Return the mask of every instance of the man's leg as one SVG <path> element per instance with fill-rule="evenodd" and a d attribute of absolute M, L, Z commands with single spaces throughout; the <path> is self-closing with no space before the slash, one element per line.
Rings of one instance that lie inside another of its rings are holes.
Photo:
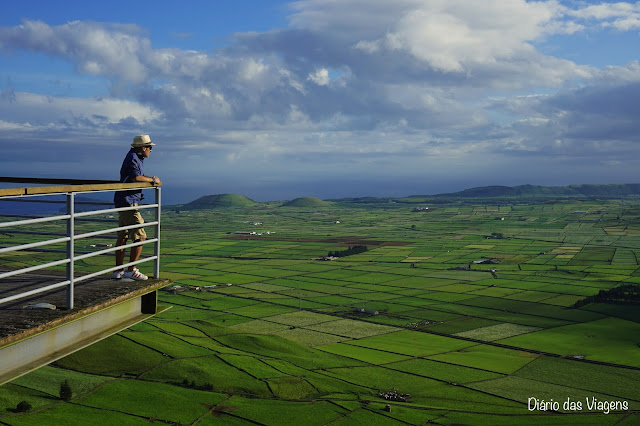
<path fill-rule="evenodd" d="M 149 278 L 140 272 L 135 266 L 136 265 L 132 265 L 127 268 L 122 277 L 126 279 L 141 280 L 146 280 Z M 130 256 L 130 262 L 136 262 L 139 258 L 141 254 L 143 245 L 131 247 Z M 141 242 L 147 239 L 145 234 L 144 236 L 144 230 L 142 230 L 144 237 L 140 236 L 140 238 L 135 240 L 135 242 Z"/>
<path fill-rule="evenodd" d="M 130 253 L 130 262 L 134 262 L 138 260 L 141 254 L 143 246 L 141 244 L 140 246 L 136 246 L 131 248 Z M 135 266 L 129 266 L 127 271 L 133 271 L 134 267 Z M 141 238 L 141 239 L 134 241 L 136 242 L 140 242 L 145 241 L 146 238 Z M 124 251 L 122 251 L 123 253 L 123 258 L 124 256 Z"/>
<path fill-rule="evenodd" d="M 115 251 L 116 266 L 120 266 L 124 264 L 125 250 L 124 249 Z M 118 238 L 116 243 L 116 247 L 121 246 L 126 244 L 127 240 L 126 238 Z"/>
<path fill-rule="evenodd" d="M 145 280 L 149 278 L 136 269 L 134 265 L 128 267 L 123 276 L 124 278 L 138 280 Z M 144 242 L 147 238 L 145 230 L 141 227 L 133 230 L 130 236 L 133 241 L 137 243 Z M 130 254 L 130 262 L 132 263 L 138 261 L 142 251 L 142 245 L 131 247 Z M 133 212 L 133 223 L 138 224 L 143 224 L 144 220 L 138 211 Z"/>
<path fill-rule="evenodd" d="M 128 231 L 118 231 L 117 236 L 116 247 L 126 245 L 128 238 Z M 124 262 L 125 252 L 124 248 L 120 250 L 116 250 L 114 254 L 116 266 L 120 267 Z M 121 279 L 124 273 L 124 269 L 114 270 L 112 277 L 114 279 Z M 119 212 L 119 227 L 126 226 L 126 221 L 125 223 L 126 218 Z"/>

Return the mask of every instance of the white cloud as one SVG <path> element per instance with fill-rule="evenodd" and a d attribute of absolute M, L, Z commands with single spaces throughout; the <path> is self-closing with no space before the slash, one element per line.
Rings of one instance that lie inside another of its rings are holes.
<path fill-rule="evenodd" d="M 640 6 L 637 2 L 636 4 L 623 2 L 607 3 L 602 2 L 602 3 L 595 5 L 590 5 L 568 13 L 573 16 L 585 19 L 589 19 L 604 20 L 613 18 L 616 19 L 623 18 L 632 14 L 640 12 Z"/>
<path fill-rule="evenodd" d="M 81 120 L 96 126 L 101 126 L 117 123 L 128 118 L 133 117 L 142 124 L 148 123 L 159 118 L 162 114 L 136 102 L 119 99 L 109 98 L 94 98 L 88 99 L 55 97 L 23 92 L 16 92 L 12 101 L 0 101 L 0 115 L 6 120 L 17 124 L 24 123 L 29 123 L 33 126 L 68 122 Z"/>
<path fill-rule="evenodd" d="M 14 27 L 0 27 L 0 43 L 11 48 L 19 48 L 63 57 L 75 63 L 79 70 L 92 74 L 103 75 L 116 75 L 135 82 L 143 82 L 148 77 L 145 66 L 139 61 L 151 48 L 149 40 L 139 37 L 139 28 L 129 25 L 109 25 L 90 22 L 75 21 L 62 25 L 53 27 L 43 22 L 26 20 L 21 25 Z"/>
<path fill-rule="evenodd" d="M 531 53 L 534 49 L 527 43 L 544 35 L 545 25 L 553 18 L 555 7 L 550 7 L 545 4 L 516 1 L 503 2 L 483 1 L 442 0 L 434 2 L 426 2 L 425 7 L 414 10 L 404 16 L 396 23 L 395 30 L 387 35 L 387 43 L 391 48 L 405 49 L 437 70 L 448 71 L 462 71 L 476 63 L 485 63 L 508 59 L 518 55 Z"/>
<path fill-rule="evenodd" d="M 316 84 L 320 86 L 325 86 L 329 84 L 330 82 L 329 72 L 326 68 L 322 68 L 309 75 L 307 79 L 310 80 Z"/>
<path fill-rule="evenodd" d="M 603 3 L 595 5 L 589 5 L 580 9 L 573 10 L 569 10 L 568 14 L 573 17 L 587 21 L 594 21 L 602 26 L 606 28 L 610 27 L 620 31 L 630 31 L 640 28 L 640 3 L 617 2 L 613 3 Z"/>

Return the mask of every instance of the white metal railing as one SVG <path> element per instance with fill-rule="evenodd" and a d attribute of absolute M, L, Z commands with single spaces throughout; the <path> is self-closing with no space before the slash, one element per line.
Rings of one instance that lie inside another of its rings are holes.
<path fill-rule="evenodd" d="M 74 309 L 74 284 L 117 270 L 145 262 L 154 261 L 154 277 L 159 279 L 161 195 L 161 187 L 146 183 L 123 184 L 104 181 L 81 181 L 0 177 L 0 182 L 22 183 L 22 182 L 55 184 L 60 183 L 67 184 L 63 186 L 35 187 L 0 189 L 0 200 L 7 199 L 13 200 L 45 195 L 66 195 L 66 214 L 0 222 L 0 231 L 7 229 L 4 233 L 19 232 L 11 229 L 19 226 L 65 221 L 66 225 L 66 236 L 32 243 L 28 243 L 5 247 L 0 247 L 0 254 L 28 250 L 62 252 L 66 254 L 66 258 L 20 269 L 0 272 L 0 284 L 6 278 L 66 264 L 66 279 L 43 287 L 0 298 L 0 304 L 5 303 L 63 287 L 67 288 L 66 296 L 67 309 Z M 75 211 L 75 198 L 77 194 L 112 192 L 119 190 L 146 189 L 153 188 L 155 199 L 154 203 L 131 207 L 113 208 L 80 212 Z M 151 208 L 155 213 L 155 220 L 144 224 L 110 228 L 76 234 L 76 222 L 86 217 L 130 210 L 142 210 Z M 120 250 L 124 250 L 146 244 L 154 244 L 154 255 L 142 257 L 134 261 L 76 277 L 75 262 L 97 256 L 110 254 Z M 76 241 L 113 233 L 122 230 L 136 229 L 143 227 L 154 227 L 155 237 L 141 241 L 76 255 Z M 44 250 L 40 248 L 48 245 L 66 243 L 66 250 Z M 44 235 L 58 234 L 46 232 L 21 232 Z"/>

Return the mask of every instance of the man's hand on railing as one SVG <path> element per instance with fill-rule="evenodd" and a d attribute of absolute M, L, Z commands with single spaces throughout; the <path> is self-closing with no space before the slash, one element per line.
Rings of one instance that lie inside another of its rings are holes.
<path fill-rule="evenodd" d="M 156 176 L 149 177 L 149 176 L 140 175 L 133 178 L 134 182 L 144 182 L 151 183 L 155 185 L 161 186 L 162 184 L 161 180 Z"/>

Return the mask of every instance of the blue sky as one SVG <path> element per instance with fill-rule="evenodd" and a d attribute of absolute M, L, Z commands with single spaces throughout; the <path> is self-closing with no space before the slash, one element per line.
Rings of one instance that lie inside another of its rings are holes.
<path fill-rule="evenodd" d="M 164 1 L 54 1 L 6 1 L 0 18 L 0 174 L 11 176 L 114 179 L 133 135 L 147 133 L 158 145 L 145 165 L 147 173 L 160 176 L 165 183 L 164 200 L 170 203 L 188 202 L 202 195 L 233 192 L 262 201 L 299 197 L 400 196 L 449 192 L 482 185 L 613 183 L 639 182 L 640 88 L 639 42 L 640 2 L 482 0 L 306 0 L 293 2 L 247 0 L 170 2 Z"/>

